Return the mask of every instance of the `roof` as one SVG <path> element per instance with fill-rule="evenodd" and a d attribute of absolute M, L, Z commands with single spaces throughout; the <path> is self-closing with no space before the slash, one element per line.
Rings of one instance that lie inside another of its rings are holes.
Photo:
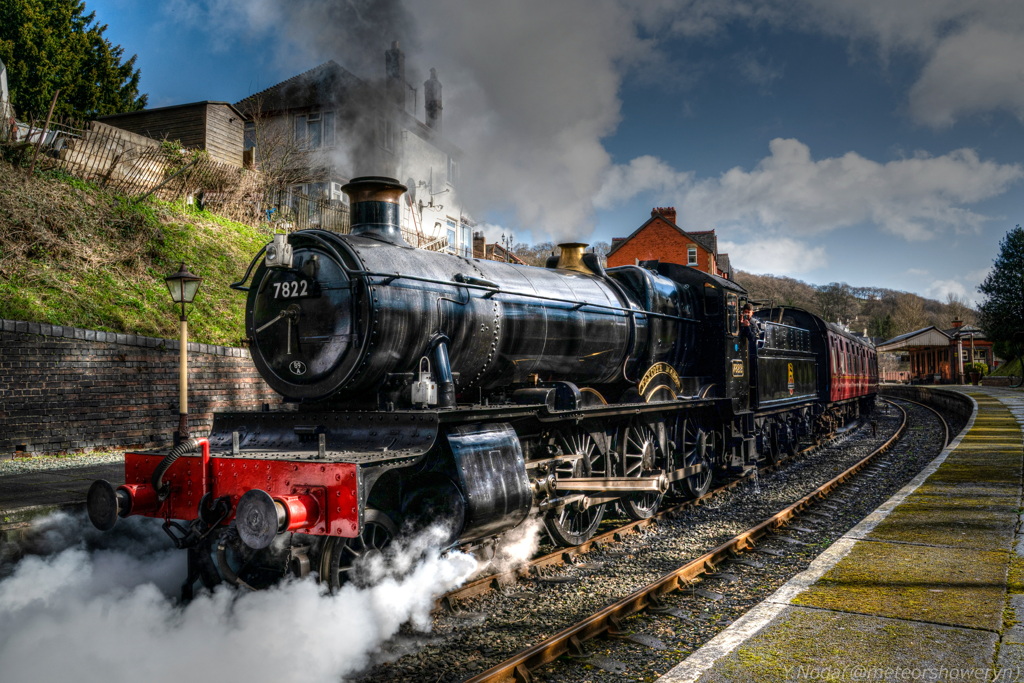
<path fill-rule="evenodd" d="M 945 348 L 949 346 L 952 339 L 950 335 L 934 326 L 928 326 L 890 339 L 877 347 L 878 352 L 891 352 L 899 350 L 932 347 L 940 347 Z"/>
<path fill-rule="evenodd" d="M 717 237 L 714 230 L 686 232 L 683 233 L 691 237 L 708 251 L 713 254 L 717 252 Z"/>
<path fill-rule="evenodd" d="M 964 325 L 944 330 L 944 333 L 954 339 L 958 337 L 962 338 L 971 337 L 977 341 L 986 339 L 986 335 L 982 329 L 971 325 Z"/>
<path fill-rule="evenodd" d="M 338 109 L 342 118 L 356 116 L 362 111 L 372 110 L 385 111 L 385 107 L 393 107 L 399 118 L 397 122 L 406 130 L 410 131 L 451 156 L 461 157 L 463 150 L 408 112 L 396 106 L 386 95 L 384 90 L 359 78 L 333 60 L 324 63 L 236 102 L 235 107 L 251 119 L 254 112 L 258 111 L 264 114 L 274 114 L 287 111 L 330 107 Z"/>
<path fill-rule="evenodd" d="M 236 106 L 226 101 L 211 101 L 207 100 L 183 104 L 172 105 L 154 108 L 150 108 L 129 112 L 105 115 L 96 118 L 101 121 L 124 117 L 131 117 L 156 112 L 210 105 L 221 105 L 231 108 L 241 118 L 245 118 Z"/>
<path fill-rule="evenodd" d="M 249 113 L 257 106 L 261 112 L 271 112 L 337 103 L 339 98 L 362 89 L 368 89 L 368 85 L 349 71 L 331 60 L 238 101 L 235 105 L 239 110 Z"/>
<path fill-rule="evenodd" d="M 705 231 L 701 231 L 693 233 L 682 230 L 679 226 L 660 213 L 656 213 L 635 230 L 628 236 L 624 238 L 612 238 L 612 247 L 606 256 L 610 256 L 640 233 L 654 221 L 660 219 L 677 231 L 683 236 L 691 239 L 699 244 L 708 251 L 714 254 L 717 249 L 717 240 L 714 230 Z"/>

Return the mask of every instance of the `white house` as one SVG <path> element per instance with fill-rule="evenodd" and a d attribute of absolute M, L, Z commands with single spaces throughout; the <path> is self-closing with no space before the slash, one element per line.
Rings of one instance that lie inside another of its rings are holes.
<path fill-rule="evenodd" d="M 442 136 L 441 85 L 434 70 L 422 87 L 422 106 L 419 89 L 406 82 L 404 56 L 396 42 L 385 54 L 385 78 L 380 83 L 367 83 L 332 60 L 244 99 L 234 105 L 247 116 L 245 149 L 264 165 L 277 166 L 294 192 L 346 202 L 340 187 L 352 177 L 375 175 L 394 177 L 408 186 L 402 217 L 402 229 L 413 245 L 472 256 L 472 222 L 464 213 L 457 198 L 460 149 Z"/>

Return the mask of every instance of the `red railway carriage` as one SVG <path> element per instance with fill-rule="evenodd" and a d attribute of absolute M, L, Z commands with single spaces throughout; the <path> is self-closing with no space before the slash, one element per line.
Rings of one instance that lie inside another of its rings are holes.
<path fill-rule="evenodd" d="M 812 358 L 814 391 L 821 414 L 838 418 L 853 418 L 869 408 L 877 393 L 878 385 L 877 353 L 869 342 L 807 311 L 795 308 L 777 307 L 759 310 L 756 315 L 770 328 L 775 326 L 790 327 L 809 331 L 809 335 L 804 352 Z M 772 386 L 759 388 L 759 395 L 773 390 Z M 798 372 L 797 387 L 802 387 Z M 811 391 L 805 390 L 802 394 L 809 395 Z"/>
<path fill-rule="evenodd" d="M 877 393 L 878 377 L 877 356 L 873 347 L 863 340 L 848 333 L 833 325 L 829 325 L 826 333 L 829 375 L 828 400 L 834 402 L 858 398 Z"/>

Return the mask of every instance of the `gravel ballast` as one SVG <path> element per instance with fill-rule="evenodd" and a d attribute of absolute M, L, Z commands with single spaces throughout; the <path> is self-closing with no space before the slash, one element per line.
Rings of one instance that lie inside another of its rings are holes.
<path fill-rule="evenodd" d="M 459 681 L 494 666 L 521 649 L 538 642 L 649 583 L 738 534 L 815 489 L 870 453 L 894 433 L 899 421 L 896 410 L 875 412 L 876 436 L 869 425 L 776 472 L 742 484 L 716 498 L 709 504 L 691 509 L 640 532 L 626 536 L 621 543 L 584 555 L 577 563 L 458 604 L 459 612 L 437 615 L 430 635 L 404 630 L 379 657 L 381 663 L 358 678 L 367 682 L 409 680 Z M 841 488 L 833 498 L 792 525 L 798 528 L 759 543 L 759 551 L 743 556 L 760 567 L 733 562 L 691 589 L 668 597 L 665 615 L 638 615 L 627 620 L 627 632 L 646 644 L 625 638 L 591 640 L 585 645 L 589 657 L 579 660 L 565 658 L 534 673 L 538 680 L 558 681 L 603 680 L 651 680 L 669 669 L 809 564 L 821 552 L 919 472 L 943 448 L 937 420 L 926 410 L 909 405 L 911 427 L 902 441 L 863 474 Z"/>

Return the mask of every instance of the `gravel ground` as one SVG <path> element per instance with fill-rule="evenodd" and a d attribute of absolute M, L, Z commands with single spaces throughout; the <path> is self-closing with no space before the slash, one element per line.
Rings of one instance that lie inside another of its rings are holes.
<path fill-rule="evenodd" d="M 414 680 L 459 681 L 496 665 L 519 650 L 549 636 L 671 571 L 688 560 L 718 545 L 808 493 L 872 451 L 894 432 L 899 419 L 894 411 L 876 413 L 877 437 L 866 427 L 782 470 L 738 486 L 707 505 L 684 511 L 677 519 L 664 521 L 617 544 L 586 555 L 577 563 L 461 603 L 459 613 L 437 615 L 430 635 L 404 630 L 380 653 L 377 665 L 357 678 L 367 683 Z M 809 531 L 789 533 L 790 542 L 778 537 L 761 546 L 783 556 L 760 552 L 749 554 L 762 568 L 731 563 L 722 576 L 704 581 L 699 587 L 723 595 L 713 599 L 690 592 L 675 595 L 666 603 L 681 610 L 676 617 L 637 616 L 627 620 L 628 631 L 656 638 L 647 646 L 618 638 L 593 640 L 586 645 L 589 657 L 579 661 L 564 658 L 534 674 L 544 681 L 600 681 L 651 680 L 665 672 L 798 572 L 847 530 L 907 482 L 942 449 L 934 418 L 926 418 L 910 407 L 912 425 L 902 443 L 885 455 L 882 463 L 844 488 L 833 501 L 818 506 L 819 512 L 805 515 L 797 525 Z"/>
<path fill-rule="evenodd" d="M 0 476 L 28 473 L 36 471 L 68 469 L 93 465 L 119 462 L 123 460 L 124 451 L 112 451 L 60 456 L 44 456 L 0 459 Z"/>

